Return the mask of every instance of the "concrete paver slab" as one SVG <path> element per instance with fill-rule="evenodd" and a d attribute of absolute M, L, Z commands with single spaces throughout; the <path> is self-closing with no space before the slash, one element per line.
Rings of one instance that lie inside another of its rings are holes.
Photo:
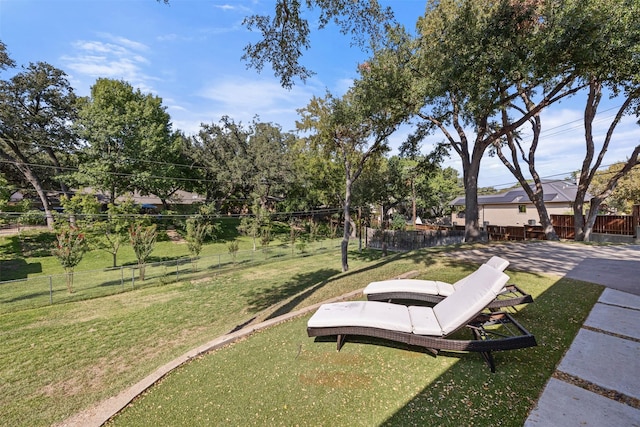
<path fill-rule="evenodd" d="M 633 309 L 599 303 L 594 306 L 583 325 L 590 327 L 640 340 L 640 311 Z"/>
<path fill-rule="evenodd" d="M 536 406 L 524 424 L 525 427 L 552 426 L 574 427 L 593 426 L 603 427 L 610 426 L 619 426 L 640 427 L 640 410 L 565 382 L 552 378 L 548 383 Z"/>
<path fill-rule="evenodd" d="M 640 296 L 631 294 L 613 289 L 606 288 L 603 292 L 599 299 L 599 302 L 606 304 L 619 306 L 633 309 L 640 310 Z M 640 277 L 638 277 L 638 281 L 640 281 Z"/>
<path fill-rule="evenodd" d="M 638 373 L 640 373 L 640 342 L 632 341 L 585 329 L 581 329 L 559 365 L 558 370 L 585 380 L 610 390 L 615 390 L 629 396 L 640 399 L 640 387 L 638 387 Z"/>

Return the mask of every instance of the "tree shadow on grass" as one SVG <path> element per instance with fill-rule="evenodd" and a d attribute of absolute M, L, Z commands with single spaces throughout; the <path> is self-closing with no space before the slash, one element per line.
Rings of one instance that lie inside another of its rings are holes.
<path fill-rule="evenodd" d="M 298 274 L 289 280 L 280 285 L 269 288 L 247 292 L 243 296 L 247 298 L 250 311 L 257 312 L 268 308 L 301 292 L 318 283 L 325 283 L 327 279 L 339 273 L 339 270 L 333 269 L 321 269 L 311 272 Z"/>
<path fill-rule="evenodd" d="M 33 292 L 35 293 L 24 294 L 11 298 L 0 300 L 1 303 L 14 303 L 22 301 L 26 301 L 33 300 L 39 298 L 49 298 L 50 293 L 48 289 L 44 291 Z"/>
<path fill-rule="evenodd" d="M 42 273 L 42 265 L 40 262 L 28 263 L 24 258 L 18 258 L 16 259 L 0 261 L 0 281 L 7 281 L 12 280 L 25 279 L 29 277 L 29 275 Z"/>
<path fill-rule="evenodd" d="M 362 274 L 383 266 L 388 263 L 397 261 L 402 258 L 415 256 L 415 254 L 411 255 L 406 253 L 400 253 L 386 256 L 377 256 L 371 257 L 371 254 L 363 254 L 366 260 L 379 260 L 375 264 L 359 269 L 350 271 L 341 275 L 339 270 L 326 270 L 327 276 L 322 280 L 308 282 L 299 286 L 291 286 L 299 292 L 292 293 L 288 295 L 282 295 L 272 300 L 273 304 L 280 303 L 288 297 L 295 295 L 293 298 L 277 308 L 274 312 L 269 315 L 267 319 L 271 319 L 288 313 L 313 294 L 334 280 L 347 278 L 351 276 Z M 295 277 L 290 281 L 294 283 L 299 280 Z"/>

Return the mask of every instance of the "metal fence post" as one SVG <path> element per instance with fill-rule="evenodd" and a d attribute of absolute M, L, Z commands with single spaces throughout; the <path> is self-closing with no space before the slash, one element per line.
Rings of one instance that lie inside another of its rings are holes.
<path fill-rule="evenodd" d="M 180 260 L 176 259 L 176 283 L 179 279 L 179 261 Z"/>
<path fill-rule="evenodd" d="M 124 292 L 124 266 L 121 266 L 121 285 L 123 289 Z"/>
<path fill-rule="evenodd" d="M 131 268 L 132 274 L 132 289 L 134 289 L 135 277 L 135 268 Z"/>

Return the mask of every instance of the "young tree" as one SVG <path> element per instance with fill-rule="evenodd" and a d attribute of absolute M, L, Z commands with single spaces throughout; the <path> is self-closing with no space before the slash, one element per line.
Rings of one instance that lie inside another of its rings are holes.
<path fill-rule="evenodd" d="M 252 238 L 253 246 L 253 251 L 256 251 L 256 241 L 261 235 L 262 229 L 270 222 L 270 218 L 268 212 L 258 204 L 257 200 L 253 205 L 252 209 L 253 215 L 242 217 L 238 230 L 239 232 Z"/>
<path fill-rule="evenodd" d="M 51 252 L 59 261 L 66 272 L 67 276 L 67 288 L 69 293 L 73 293 L 73 277 L 74 269 L 82 259 L 87 249 L 84 232 L 74 227 L 63 227 L 57 232 L 55 245 Z"/>
<path fill-rule="evenodd" d="M 197 268 L 196 260 L 200 253 L 204 242 L 207 237 L 215 239 L 220 227 L 216 220 L 218 213 L 213 203 L 200 206 L 198 214 L 186 220 L 186 238 L 189 250 L 191 254 L 194 269 Z"/>
<path fill-rule="evenodd" d="M 298 129 L 308 131 L 312 130 L 317 133 L 309 138 L 311 143 L 323 149 L 328 156 L 335 156 L 340 159 L 344 168 L 345 190 L 343 204 L 344 231 L 341 245 L 342 257 L 342 271 L 348 271 L 348 245 L 353 229 L 350 210 L 351 208 L 353 183 L 359 178 L 365 166 L 369 160 L 385 153 L 389 149 L 387 138 L 391 135 L 406 116 L 406 111 L 389 101 L 389 91 L 395 91 L 394 82 L 386 79 L 373 78 L 369 75 L 365 75 L 362 80 L 356 82 L 351 90 L 339 100 L 328 94 L 322 99 L 314 97 L 307 107 L 299 111 L 303 119 L 298 122 Z"/>
<path fill-rule="evenodd" d="M 117 255 L 122 245 L 129 239 L 128 232 L 129 229 L 139 211 L 139 209 L 131 199 L 127 199 L 117 204 L 109 204 L 103 221 L 96 222 L 93 227 L 93 243 L 97 249 L 103 250 L 112 255 L 112 267 L 117 267 Z"/>
<path fill-rule="evenodd" d="M 131 224 L 129 230 L 130 242 L 135 253 L 137 259 L 140 277 L 141 282 L 145 280 L 145 270 L 146 262 L 152 252 L 155 245 L 157 236 L 156 225 L 146 226 L 139 223 L 137 224 Z"/>
<path fill-rule="evenodd" d="M 194 270 L 197 269 L 196 259 L 200 254 L 205 237 L 207 233 L 207 226 L 201 219 L 192 217 L 186 220 L 186 238 L 189 251 L 191 255 Z"/>
<path fill-rule="evenodd" d="M 54 220 L 46 189 L 58 184 L 62 193 L 67 194 L 67 186 L 57 179 L 69 164 L 68 153 L 74 152 L 76 141 L 70 125 L 76 119 L 76 97 L 68 81 L 64 72 L 44 62 L 29 65 L 9 80 L 0 80 L 0 158 L 12 166 L 36 192 L 44 208 L 47 225 L 53 230 Z M 12 63 L 0 56 L 1 67 Z M 4 44 L 0 50 L 4 55 Z"/>
<path fill-rule="evenodd" d="M 237 252 L 238 254 L 239 247 L 239 243 L 237 240 L 233 240 L 233 241 L 228 243 L 227 247 L 228 251 L 232 258 L 234 264 L 236 264 Z"/>

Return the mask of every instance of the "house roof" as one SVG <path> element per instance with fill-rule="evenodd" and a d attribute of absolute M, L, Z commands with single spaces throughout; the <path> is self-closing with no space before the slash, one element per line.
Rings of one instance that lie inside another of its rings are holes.
<path fill-rule="evenodd" d="M 578 187 L 576 184 L 568 181 L 543 181 L 542 184 L 545 203 L 549 202 L 556 203 L 565 203 L 574 202 Z M 524 204 L 532 202 L 522 187 L 516 189 L 512 189 L 504 193 L 489 195 L 482 195 L 478 196 L 478 205 L 493 205 L 516 204 Z M 453 206 L 465 206 L 465 196 L 459 196 L 450 203 Z M 591 199 L 588 194 L 586 200 Z"/>

